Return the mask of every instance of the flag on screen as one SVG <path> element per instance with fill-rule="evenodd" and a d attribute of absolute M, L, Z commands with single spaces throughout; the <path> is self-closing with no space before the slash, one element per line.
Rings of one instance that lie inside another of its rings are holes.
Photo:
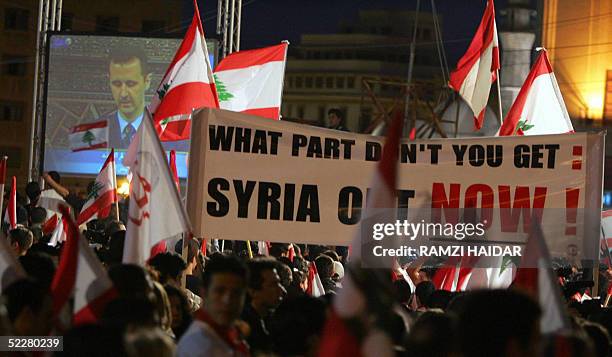
<path fill-rule="evenodd" d="M 4 222 L 9 225 L 10 229 L 14 229 L 17 224 L 16 201 L 16 178 L 14 175 L 12 178 L 12 184 L 10 193 L 4 218 Z"/>
<path fill-rule="evenodd" d="M 117 194 L 116 175 L 114 156 L 114 149 L 112 149 L 101 169 L 88 196 L 87 200 L 83 206 L 77 220 L 79 226 L 94 219 L 99 219 L 108 217 L 113 205 L 118 202 Z"/>
<path fill-rule="evenodd" d="M 542 50 L 520 90 L 518 95 L 503 122 L 498 134 L 502 136 L 517 135 L 533 135 L 570 133 L 574 131 L 573 127 L 551 65 L 545 50 Z"/>
<path fill-rule="evenodd" d="M 106 148 L 108 145 L 108 131 L 107 120 L 77 125 L 71 129 L 69 136 L 69 141 L 70 147 L 73 152 Z"/>
<path fill-rule="evenodd" d="M 153 98 L 149 106 L 149 110 L 153 116 L 155 127 L 162 141 L 175 141 L 189 139 L 191 114 L 194 109 L 205 107 L 219 108 L 214 79 L 210 63 L 203 29 L 200 18 L 196 0 L 194 0 L 194 13 L 192 21 L 179 48 L 176 53 L 158 88 L 157 93 Z"/>
<path fill-rule="evenodd" d="M 224 58 L 215 68 L 214 75 L 220 108 L 277 120 L 280 118 L 280 111 L 288 43 L 282 43 L 278 45 L 258 49 L 235 52 Z"/>
<path fill-rule="evenodd" d="M 491 85 L 497 78 L 497 72 L 500 68 L 498 41 L 495 19 L 495 14 L 493 0 L 488 0 L 484 14 L 480 24 L 466 52 L 458 62 L 457 67 L 450 75 L 449 85 L 454 91 L 458 92 L 472 110 L 474 114 L 474 124 L 475 130 L 479 130 L 482 126 L 490 91 Z"/>
<path fill-rule="evenodd" d="M 515 288 L 523 290 L 534 297 L 539 303 L 542 310 L 542 316 L 540 322 L 542 333 L 550 333 L 570 328 L 569 320 L 566 314 L 562 299 L 561 293 L 557 279 L 553 271 L 551 259 L 540 226 L 534 218 L 532 224 L 521 262 L 512 286 Z"/>
<path fill-rule="evenodd" d="M 168 164 L 167 158 L 149 115 L 145 115 L 125 157 L 124 164 L 129 167 L 132 174 L 130 189 L 129 215 L 123 257 L 123 263 L 145 264 L 152 247 L 159 242 L 182 233 L 191 231 L 189 222 L 180 198 Z"/>

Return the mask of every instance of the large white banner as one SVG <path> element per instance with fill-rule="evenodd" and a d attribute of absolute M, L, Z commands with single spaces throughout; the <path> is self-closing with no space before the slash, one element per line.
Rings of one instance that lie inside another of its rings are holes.
<path fill-rule="evenodd" d="M 384 138 L 319 128 L 287 122 L 270 120 L 222 110 L 204 109 L 194 113 L 189 173 L 188 208 L 196 236 L 237 240 L 262 240 L 276 242 L 299 242 L 333 245 L 348 245 L 358 232 L 361 210 L 365 204 L 369 185 L 381 153 Z M 523 241 L 529 231 L 532 214 L 540 220 L 551 252 L 563 256 L 573 244 L 577 246 L 581 257 L 597 256 L 599 243 L 604 137 L 604 132 L 538 136 L 402 141 L 399 155 L 398 204 L 400 214 L 407 207 L 413 219 L 425 212 L 449 222 L 462 218 L 456 208 L 478 207 L 480 220 L 485 223 L 488 238 L 500 241 Z"/>

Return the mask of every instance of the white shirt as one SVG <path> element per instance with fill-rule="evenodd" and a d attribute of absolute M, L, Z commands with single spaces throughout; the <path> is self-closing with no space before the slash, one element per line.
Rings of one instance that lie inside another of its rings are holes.
<path fill-rule="evenodd" d="M 134 131 L 137 131 L 142 121 L 144 114 L 145 113 L 142 114 L 133 121 L 129 122 L 123 117 L 119 111 L 117 111 L 117 116 L 120 127 L 120 132 L 123 137 L 124 129 L 128 126 L 126 125 L 131 124 L 134 129 Z"/>
<path fill-rule="evenodd" d="M 178 342 L 176 352 L 176 356 L 181 357 L 208 357 L 212 356 L 217 357 L 240 357 L 244 355 L 230 347 L 209 325 L 202 321 L 198 320 L 194 320 Z"/>

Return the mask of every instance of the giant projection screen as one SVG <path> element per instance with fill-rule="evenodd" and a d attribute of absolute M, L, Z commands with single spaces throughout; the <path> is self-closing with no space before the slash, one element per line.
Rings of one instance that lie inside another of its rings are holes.
<path fill-rule="evenodd" d="M 110 151 L 111 147 L 115 147 L 115 160 L 117 167 L 117 175 L 127 175 L 127 168 L 122 165 L 122 160 L 127 148 L 125 141 L 112 141 L 113 134 L 121 139 L 121 128 L 125 129 L 124 118 L 134 113 L 138 113 L 138 109 L 149 104 L 158 86 L 182 39 L 178 38 L 153 38 L 118 36 L 102 36 L 87 34 L 71 34 L 59 33 L 49 36 L 48 73 L 46 90 L 44 135 L 45 139 L 43 171 L 55 171 L 69 175 L 96 175 L 99 171 Z M 94 150 L 74 151 L 70 148 L 69 135 L 74 126 L 107 120 L 109 141 L 108 147 Z M 163 143 L 166 150 L 177 150 L 177 169 L 179 177 L 183 178 L 187 177 L 187 163 L 188 141 L 173 143 Z M 215 63 L 215 41 L 207 41 L 211 65 Z M 130 59 L 135 53 L 145 57 L 143 61 Z M 140 116 L 134 114 L 136 119 L 132 119 L 135 127 L 141 123 Z"/>

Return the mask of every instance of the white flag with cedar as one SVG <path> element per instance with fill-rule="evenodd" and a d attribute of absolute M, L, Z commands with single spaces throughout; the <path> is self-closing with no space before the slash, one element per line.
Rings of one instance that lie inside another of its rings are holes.
<path fill-rule="evenodd" d="M 72 128 L 69 137 L 70 148 L 74 152 L 78 151 L 91 150 L 105 148 L 108 146 L 108 125 L 106 120 L 97 122 L 82 124 L 78 125 Z"/>

